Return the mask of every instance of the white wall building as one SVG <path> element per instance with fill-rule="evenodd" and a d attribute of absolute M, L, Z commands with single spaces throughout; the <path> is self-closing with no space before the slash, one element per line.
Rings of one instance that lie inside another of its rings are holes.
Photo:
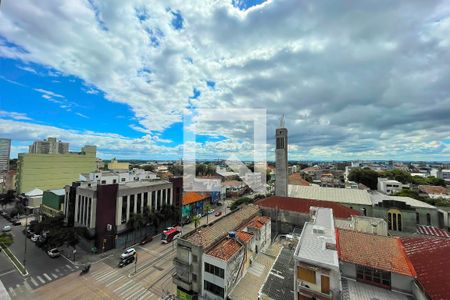
<path fill-rule="evenodd" d="M 378 179 L 377 190 L 385 194 L 394 194 L 401 191 L 404 187 L 410 187 L 407 185 L 405 185 L 400 182 L 396 180 L 392 180 L 385 178 L 383 178 L 379 177 Z"/>
<path fill-rule="evenodd" d="M 97 184 L 108 184 L 123 183 L 139 181 L 147 181 L 156 180 L 159 178 L 155 173 L 141 169 L 134 168 L 129 171 L 104 171 L 88 173 L 80 174 L 80 181 L 82 182 L 82 186 L 93 186 Z"/>
<path fill-rule="evenodd" d="M 295 265 L 294 270 L 294 299 L 340 299 L 341 283 L 338 255 L 336 249 L 336 239 L 333 215 L 332 209 L 326 208 L 319 208 L 311 207 L 311 220 L 305 224 L 294 254 Z"/>

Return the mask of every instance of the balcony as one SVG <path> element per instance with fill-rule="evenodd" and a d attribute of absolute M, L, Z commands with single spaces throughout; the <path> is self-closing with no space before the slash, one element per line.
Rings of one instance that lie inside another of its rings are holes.
<path fill-rule="evenodd" d="M 304 294 L 304 295 L 312 298 L 313 297 L 317 299 L 322 299 L 326 300 L 330 299 L 334 299 L 333 296 L 333 292 L 330 290 L 329 294 L 326 294 L 316 290 L 314 290 L 304 285 L 298 284 L 298 292 Z"/>
<path fill-rule="evenodd" d="M 192 290 L 192 282 L 190 282 L 190 280 L 185 278 L 178 275 L 178 273 L 175 273 L 172 275 L 173 279 L 173 283 L 178 287 L 180 287 L 185 290 L 188 291 Z"/>

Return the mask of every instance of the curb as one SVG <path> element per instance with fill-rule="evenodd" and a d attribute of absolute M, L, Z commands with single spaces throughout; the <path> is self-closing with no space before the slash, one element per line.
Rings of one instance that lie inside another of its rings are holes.
<path fill-rule="evenodd" d="M 25 277 L 29 275 L 28 271 L 27 270 L 14 254 L 12 252 L 9 248 L 3 245 L 0 245 L 4 252 L 6 252 L 6 248 L 10 254 L 14 257 L 19 265 L 25 270 L 25 274 L 23 273 L 10 256 L 6 253 L 5 254 L 14 266 L 19 272 L 21 276 Z"/>

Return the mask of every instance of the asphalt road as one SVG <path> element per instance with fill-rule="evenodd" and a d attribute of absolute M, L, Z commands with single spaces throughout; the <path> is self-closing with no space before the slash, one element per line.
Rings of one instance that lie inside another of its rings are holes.
<path fill-rule="evenodd" d="M 26 281 L 31 289 L 39 287 L 59 278 L 78 270 L 72 263 L 63 257 L 51 258 L 42 249 L 38 247 L 22 233 L 24 226 L 12 226 L 12 233 L 14 237 L 14 243 L 9 247 L 20 262 L 23 263 L 24 255 L 26 259 L 25 266 L 29 273 L 29 276 L 23 277 L 12 264 L 3 252 L 0 256 L 0 279 L 8 290 L 16 288 L 21 285 Z M 11 223 L 4 218 L 0 216 L 0 229 L 5 225 L 11 225 Z M 25 241 L 28 247 L 25 256 Z"/>

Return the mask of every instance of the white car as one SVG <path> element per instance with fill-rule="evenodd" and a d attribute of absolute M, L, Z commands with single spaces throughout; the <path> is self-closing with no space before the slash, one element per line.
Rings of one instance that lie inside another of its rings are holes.
<path fill-rule="evenodd" d="M 126 250 L 121 254 L 121 259 L 124 259 L 128 257 L 133 256 L 136 254 L 136 250 L 134 248 L 130 248 Z"/>
<path fill-rule="evenodd" d="M 40 235 L 35 234 L 31 237 L 31 241 L 34 242 L 38 241 L 40 237 Z"/>
<path fill-rule="evenodd" d="M 11 231 L 11 226 L 9 225 L 5 225 L 2 229 L 3 232 L 7 232 Z"/>
<path fill-rule="evenodd" d="M 47 253 L 50 257 L 55 258 L 60 256 L 60 251 L 56 248 L 54 248 L 48 251 L 47 252 Z"/>
<path fill-rule="evenodd" d="M 213 208 L 212 210 L 211 208 L 208 212 L 208 214 L 213 214 L 214 212 Z"/>

